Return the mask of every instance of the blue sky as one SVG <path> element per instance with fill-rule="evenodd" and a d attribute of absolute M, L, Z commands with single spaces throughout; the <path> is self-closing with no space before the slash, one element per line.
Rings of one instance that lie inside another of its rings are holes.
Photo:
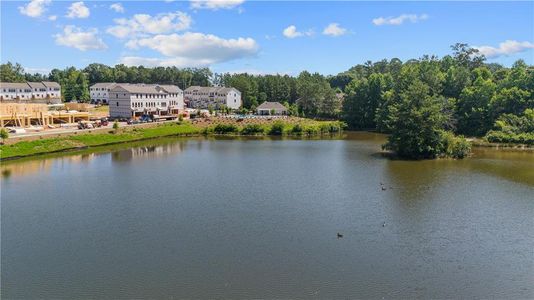
<path fill-rule="evenodd" d="M 31 1 L 1 1 L 1 62 L 19 62 L 29 71 L 43 71 L 70 66 L 83 67 L 93 62 L 114 65 L 120 63 L 131 65 L 194 67 L 207 66 L 217 72 L 238 72 L 298 74 L 302 69 L 325 74 L 335 74 L 365 61 L 397 57 L 404 60 L 428 54 L 445 55 L 450 53 L 450 45 L 460 41 L 479 47 L 489 60 L 509 66 L 519 58 L 534 65 L 534 2 L 334 2 L 214 0 L 202 1 L 68 1 L 35 0 Z"/>

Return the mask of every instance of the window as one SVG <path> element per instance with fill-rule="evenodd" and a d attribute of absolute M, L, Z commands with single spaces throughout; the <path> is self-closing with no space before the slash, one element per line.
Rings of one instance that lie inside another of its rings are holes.
<path fill-rule="evenodd" d="M 116 106 L 118 107 L 119 106 L 119 102 L 116 102 Z"/>

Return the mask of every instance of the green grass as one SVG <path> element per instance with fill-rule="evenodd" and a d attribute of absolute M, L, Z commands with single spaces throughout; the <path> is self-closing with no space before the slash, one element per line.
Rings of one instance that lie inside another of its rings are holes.
<path fill-rule="evenodd" d="M 241 126 L 231 124 L 227 125 L 218 124 L 203 128 L 193 125 L 188 122 L 159 124 L 158 126 L 149 128 L 135 128 L 121 129 L 116 133 L 111 129 L 109 133 L 87 134 L 82 134 L 65 137 L 45 139 L 32 141 L 24 141 L 9 145 L 4 145 L 0 146 L 0 159 L 5 159 L 22 157 L 40 154 L 107 145 L 136 141 L 169 136 L 181 136 L 201 134 L 215 134 L 250 135 L 299 135 L 307 136 L 329 134 L 340 132 L 344 127 L 344 123 L 336 121 L 322 121 L 306 120 L 298 123 L 294 123 L 279 121 L 269 124 L 256 124 Z"/>
<path fill-rule="evenodd" d="M 201 131 L 196 127 L 188 123 L 178 125 L 173 123 L 169 123 L 151 128 L 136 128 L 123 132 L 115 133 L 89 134 L 85 134 L 59 138 L 54 138 L 31 141 L 24 141 L 9 145 L 4 145 L 0 146 L 0 158 L 4 159 L 16 157 L 21 157 L 40 154 L 80 148 L 106 145 L 160 137 L 178 135 L 186 135 L 197 134 Z"/>

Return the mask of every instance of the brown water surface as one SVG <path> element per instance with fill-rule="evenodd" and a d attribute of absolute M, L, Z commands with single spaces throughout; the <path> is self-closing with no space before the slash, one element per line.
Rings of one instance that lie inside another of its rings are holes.
<path fill-rule="evenodd" d="M 277 139 L 218 139 L 214 138 L 164 139 L 97 149 L 93 151 L 41 157 L 2 164 L 1 199 L 1 290 L 3 299 L 172 298 L 513 298 L 534 298 L 534 153 L 475 149 L 474 157 L 463 160 L 405 161 L 387 159 L 378 154 L 384 136 L 367 133 L 348 133 L 345 137 L 321 140 Z M 337 231 L 345 236 L 338 240 Z"/>

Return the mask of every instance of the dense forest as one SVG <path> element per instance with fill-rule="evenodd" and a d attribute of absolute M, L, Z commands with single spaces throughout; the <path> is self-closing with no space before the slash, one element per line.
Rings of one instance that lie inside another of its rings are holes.
<path fill-rule="evenodd" d="M 233 86 L 242 92 L 244 110 L 253 109 L 264 101 L 278 101 L 287 106 L 291 114 L 307 117 L 330 119 L 344 119 L 351 129 L 375 130 L 386 133 L 391 133 L 387 147 L 402 156 L 424 158 L 442 155 L 463 156 L 464 140 L 458 139 L 454 135 L 484 137 L 491 142 L 534 144 L 534 68 L 519 60 L 510 68 L 494 63 L 487 63 L 484 56 L 466 44 L 452 45 L 452 54 L 441 58 L 428 56 L 403 62 L 397 58 L 357 65 L 335 76 L 326 76 L 305 71 L 296 76 L 282 75 L 214 74 L 207 68 L 179 69 L 175 67 L 164 67 L 150 68 L 120 65 L 112 67 L 101 64 L 91 64 L 82 70 L 71 67 L 62 70 L 54 69 L 48 75 L 36 74 L 27 74 L 19 64 L 2 64 L 0 71 L 1 81 L 25 81 L 52 80 L 61 83 L 64 101 L 78 100 L 85 101 L 89 100 L 88 86 L 97 82 L 121 82 L 175 84 L 184 89 L 192 85 L 205 85 Z M 460 153 L 452 154 L 455 150 L 459 149 Z"/>

